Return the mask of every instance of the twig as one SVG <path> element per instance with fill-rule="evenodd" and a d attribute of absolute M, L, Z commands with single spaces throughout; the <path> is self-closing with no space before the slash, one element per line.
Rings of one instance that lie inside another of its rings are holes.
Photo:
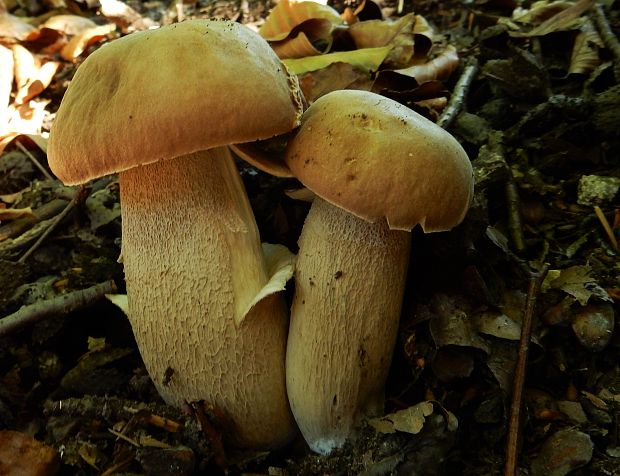
<path fill-rule="evenodd" d="M 478 71 L 478 63 L 476 59 L 472 58 L 464 70 L 456 84 L 448 105 L 439 118 L 437 122 L 438 125 L 445 129 L 449 128 L 462 108 L 473 80 L 476 76 Z"/>
<path fill-rule="evenodd" d="M 521 210 L 520 199 L 517 185 L 512 178 L 512 173 L 511 178 L 506 182 L 505 191 L 508 209 L 508 225 L 515 248 L 520 253 L 525 250 L 525 243 L 521 218 Z"/>
<path fill-rule="evenodd" d="M 63 210 L 68 205 L 68 200 L 57 198 L 32 211 L 34 215 L 14 220 L 4 225 L 0 226 L 0 241 L 3 241 L 21 234 L 36 224 L 44 220 L 50 219 Z"/>
<path fill-rule="evenodd" d="M 49 174 L 49 173 L 41 164 L 23 145 L 18 139 L 15 143 L 18 148 L 25 154 L 42 173 L 48 180 L 57 180 Z"/>
<path fill-rule="evenodd" d="M 599 206 L 594 206 L 594 210 L 597 217 L 601 223 L 605 231 L 612 246 L 615 251 L 619 251 L 618 242 L 610 225 L 606 217 Z"/>
<path fill-rule="evenodd" d="M 514 382 L 510 412 L 506 449 L 506 462 L 504 472 L 504 476 L 517 476 L 517 462 L 518 448 L 520 436 L 520 413 L 522 404 L 523 392 L 528 354 L 532 331 L 532 324 L 537 296 L 550 266 L 546 263 L 538 274 L 531 273 L 526 303 L 526 306 L 523 318 L 517 360 L 514 375 Z"/>
<path fill-rule="evenodd" d="M 85 289 L 75 291 L 46 300 L 23 306 L 17 311 L 10 315 L 0 319 L 0 337 L 4 337 L 10 333 L 14 332 L 45 318 L 65 314 L 87 306 L 103 298 L 106 294 L 110 294 L 116 291 L 115 282 L 110 280 Z"/>
<path fill-rule="evenodd" d="M 608 22 L 602 6 L 602 5 L 598 3 L 594 5 L 593 12 L 594 23 L 605 44 L 611 51 L 616 61 L 620 61 L 620 42 L 613 32 Z"/>
<path fill-rule="evenodd" d="M 49 226 L 37 240 L 18 260 L 19 263 L 23 263 L 41 244 L 52 232 L 65 217 L 71 212 L 78 202 L 79 202 L 83 199 L 85 187 L 82 184 L 73 198 L 67 205 L 64 210 L 60 213 L 51 221 Z"/>

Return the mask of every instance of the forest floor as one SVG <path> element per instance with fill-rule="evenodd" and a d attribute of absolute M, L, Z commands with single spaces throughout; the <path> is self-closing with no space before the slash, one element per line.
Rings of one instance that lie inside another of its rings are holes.
<path fill-rule="evenodd" d="M 270 452 L 240 451 L 228 443 L 215 413 L 165 406 L 144 368 L 127 316 L 103 296 L 126 291 L 120 262 L 121 226 L 118 180 L 113 176 L 93 180 L 81 188 L 65 186 L 53 176 L 46 159 L 47 135 L 64 93 L 81 61 L 103 44 L 126 34 L 186 18 L 228 18 L 258 29 L 275 4 L 259 0 L 225 0 L 176 3 L 103 0 L 3 0 L 0 9 L 0 474 L 54 474 L 441 475 L 620 475 L 620 249 L 620 46 L 615 32 L 620 31 L 618 2 L 523 2 L 503 0 L 341 3 L 331 5 L 353 23 L 376 19 L 397 29 L 386 42 L 401 55 L 360 67 L 343 60 L 318 70 L 298 72 L 308 103 L 334 89 L 353 88 L 372 90 L 405 104 L 442 125 L 462 143 L 474 166 L 475 196 L 466 220 L 451 232 L 424 234 L 416 227 L 398 338 L 386 387 L 386 417 L 366 424 L 357 440 L 328 456 L 313 455 L 300 437 L 283 449 Z M 290 197 L 296 180 L 275 178 L 238 162 L 263 241 L 284 244 L 294 252 L 309 204 Z M 356 49 L 340 37 L 330 47 Z M 17 473 L 26 460 L 29 471 Z"/>

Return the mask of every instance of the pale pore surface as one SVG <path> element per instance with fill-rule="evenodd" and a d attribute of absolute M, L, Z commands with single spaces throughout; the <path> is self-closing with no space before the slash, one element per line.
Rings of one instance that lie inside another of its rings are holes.
<path fill-rule="evenodd" d="M 267 282 L 257 229 L 240 179 L 227 149 L 214 149 L 132 169 L 120 175 L 123 220 L 123 251 L 130 319 L 139 348 L 149 372 L 159 392 L 168 403 L 179 406 L 186 401 L 204 400 L 222 410 L 234 423 L 234 436 L 239 444 L 265 448 L 280 446 L 290 438 L 294 426 L 286 398 L 284 379 L 284 356 L 287 324 L 284 305 L 279 295 L 271 295 L 255 306 L 238 328 L 234 323 L 234 313 Z"/>
<path fill-rule="evenodd" d="M 314 451 L 326 453 L 343 444 L 364 416 L 375 416 L 383 411 L 383 393 L 398 328 L 409 255 L 411 235 L 407 232 L 389 230 L 385 222 L 370 224 L 317 198 L 308 215 L 299 242 L 300 247 L 296 270 L 296 292 L 292 309 L 287 354 L 287 389 L 295 418 L 306 440 Z"/>

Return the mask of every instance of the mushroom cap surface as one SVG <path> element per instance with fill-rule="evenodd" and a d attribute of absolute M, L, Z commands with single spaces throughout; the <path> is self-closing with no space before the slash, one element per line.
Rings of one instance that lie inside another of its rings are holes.
<path fill-rule="evenodd" d="M 471 164 L 466 153 L 455 138 L 445 130 L 405 106 L 385 97 L 365 91 L 351 90 L 339 90 L 321 97 L 308 108 L 302 118 L 302 125 L 288 144 L 285 159 L 293 174 L 307 187 L 326 201 L 370 222 L 386 219 L 391 229 L 410 230 L 419 223 L 426 232 L 450 230 L 463 220 L 473 197 L 473 174 Z"/>
<path fill-rule="evenodd" d="M 97 177 L 194 152 L 228 144 L 264 139 L 287 132 L 298 125 L 302 109 L 301 95 L 296 77 L 288 72 L 264 39 L 248 28 L 230 21 L 197 19 L 162 27 L 158 29 L 134 33 L 105 45 L 90 55 L 78 69 L 63 99 L 51 131 L 48 149 L 49 163 L 54 173 L 66 184 L 81 183 Z"/>

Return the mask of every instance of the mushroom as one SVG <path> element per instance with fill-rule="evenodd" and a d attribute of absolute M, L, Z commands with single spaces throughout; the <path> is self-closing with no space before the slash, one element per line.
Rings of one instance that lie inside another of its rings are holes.
<path fill-rule="evenodd" d="M 398 328 L 410 251 L 411 229 L 419 224 L 426 232 L 447 231 L 463 220 L 473 195 L 472 167 L 464 150 L 448 132 L 403 105 L 379 95 L 363 91 L 342 90 L 327 94 L 312 104 L 304 114 L 301 126 L 288 144 L 285 159 L 293 174 L 316 195 L 300 236 L 295 275 L 296 290 L 292 306 L 286 360 L 287 389 L 292 410 L 302 433 L 312 450 L 325 454 L 340 446 L 355 433 L 362 420 L 383 412 L 384 390 Z"/>
<path fill-rule="evenodd" d="M 289 73 L 264 40 L 246 27 L 230 21 L 194 20 L 126 36 L 96 50 L 79 68 L 64 97 L 51 131 L 48 151 L 51 168 L 67 184 L 81 183 L 96 177 L 119 172 L 122 214 L 123 254 L 129 308 L 128 314 L 143 361 L 158 391 L 168 404 L 180 406 L 186 402 L 203 401 L 224 413 L 234 443 L 255 448 L 273 448 L 285 444 L 296 431 L 285 393 L 284 360 L 288 320 L 286 309 L 279 293 L 292 271 L 292 257 L 273 244 L 264 255 L 252 210 L 227 144 L 263 139 L 288 132 L 300 123 L 301 99 L 296 78 Z"/>

